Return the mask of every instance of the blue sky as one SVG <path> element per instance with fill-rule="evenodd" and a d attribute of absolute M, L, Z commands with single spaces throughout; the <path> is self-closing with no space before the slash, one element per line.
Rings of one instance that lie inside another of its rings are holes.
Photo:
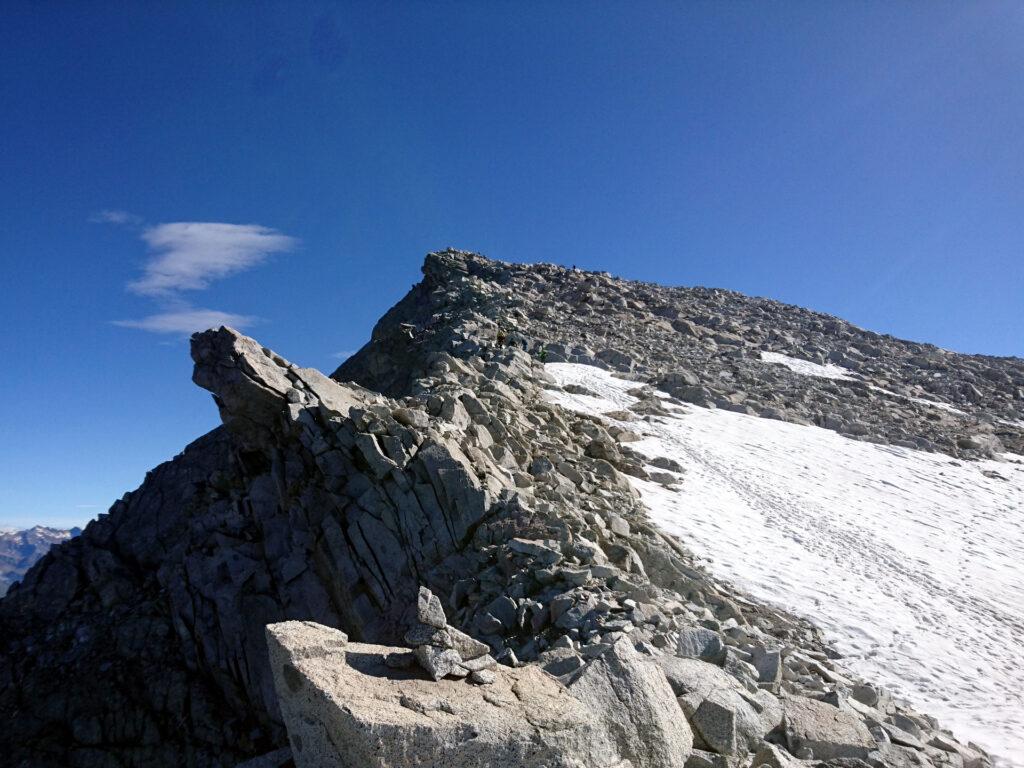
<path fill-rule="evenodd" d="M 365 341 L 375 320 L 416 281 L 424 252 L 452 245 L 511 261 L 551 261 L 671 284 L 723 286 L 831 312 L 873 329 L 969 352 L 1024 355 L 1024 182 L 1024 8 L 1018 3 L 925 2 L 655 3 L 5 3 L 0 10 L 0 225 L 2 347 L 7 371 L 0 381 L 0 525 L 81 524 L 142 481 L 145 472 L 218 423 L 210 397 L 191 384 L 185 327 L 228 317 L 289 359 L 328 370 Z"/>

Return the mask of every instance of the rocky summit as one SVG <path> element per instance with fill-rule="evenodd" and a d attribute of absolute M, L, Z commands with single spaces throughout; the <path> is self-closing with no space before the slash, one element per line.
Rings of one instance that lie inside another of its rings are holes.
<path fill-rule="evenodd" d="M 513 265 L 452 249 L 427 256 L 422 281 L 378 322 L 368 343 L 330 376 L 297 365 L 228 327 L 193 336 L 194 382 L 212 393 L 224 423 L 163 464 L 76 537 L 52 549 L 0 603 L 0 755 L 18 768 L 165 766 L 516 766 L 587 768 L 985 767 L 991 758 L 869 681 L 852 676 L 812 622 L 751 599 L 700 568 L 686 544 L 654 526 L 631 480 L 677 483 L 685 467 L 670 459 L 642 457 L 629 446 L 637 436 L 608 420 L 563 409 L 543 395 L 557 385 L 543 364 L 564 361 L 600 367 L 636 383 L 632 419 L 657 419 L 665 404 L 682 402 L 830 429 L 847 438 L 947 454 L 961 461 L 1024 452 L 1024 361 L 960 354 L 865 331 L 830 316 L 720 290 L 663 287 L 550 265 Z"/>

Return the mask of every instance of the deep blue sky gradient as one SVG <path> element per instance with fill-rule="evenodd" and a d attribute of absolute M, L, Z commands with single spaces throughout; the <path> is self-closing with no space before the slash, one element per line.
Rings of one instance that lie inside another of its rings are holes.
<path fill-rule="evenodd" d="M 204 221 L 264 225 L 300 240 L 300 247 L 188 297 L 195 305 L 262 318 L 249 332 L 291 360 L 329 370 L 367 339 L 373 322 L 416 281 L 424 252 L 452 245 L 511 261 L 551 261 L 669 284 L 724 286 L 837 314 L 865 327 L 966 352 L 1024 355 L 1024 6 L 1015 2 L 510 3 L 5 3 L 0 10 L 0 314 L 5 372 L 0 382 L 0 525 L 81 524 L 142 480 L 145 472 L 218 422 L 209 396 L 191 384 L 187 340 L 113 325 L 157 311 L 152 299 L 125 290 L 148 256 L 140 230 L 163 222 Z M 129 210 L 139 221 L 118 226 L 89 220 L 104 209 Z"/>

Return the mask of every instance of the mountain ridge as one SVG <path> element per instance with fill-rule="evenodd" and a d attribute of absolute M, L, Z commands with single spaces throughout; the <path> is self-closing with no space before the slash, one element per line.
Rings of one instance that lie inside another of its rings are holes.
<path fill-rule="evenodd" d="M 1024 360 L 958 353 L 861 329 L 838 318 L 769 299 L 759 299 L 723 289 L 662 287 L 656 284 L 619 280 L 603 272 L 588 272 L 547 264 L 521 265 L 496 262 L 465 252 L 451 250 L 427 255 L 423 280 L 377 322 L 369 342 L 335 369 L 333 378 L 350 379 L 396 393 L 409 388 L 414 363 L 423 371 L 424 363 L 411 353 L 417 345 L 436 346 L 450 343 L 466 351 L 472 344 L 459 346 L 455 337 L 466 330 L 445 329 L 440 340 L 431 328 L 453 309 L 431 301 L 433 290 L 443 294 L 447 274 L 483 279 L 492 291 L 466 297 L 456 310 L 472 315 L 481 306 L 501 319 L 490 321 L 495 327 L 482 329 L 491 344 L 500 336 L 536 353 L 543 347 L 548 361 L 582 362 L 626 373 L 670 370 L 683 363 L 694 380 L 684 401 L 742 410 L 748 394 L 760 394 L 771 403 L 758 403 L 758 416 L 768 409 L 782 407 L 784 417 L 803 420 L 855 436 L 970 457 L 972 449 L 990 455 L 1004 446 L 984 437 L 988 445 L 973 449 L 956 445 L 956 437 L 930 427 L 934 414 L 892 402 L 889 377 L 911 374 L 905 397 L 931 397 L 953 407 L 976 412 L 941 426 L 1005 437 L 1017 453 L 1024 452 Z M 768 381 L 784 395 L 812 400 L 804 404 L 784 404 L 761 386 L 766 373 L 745 362 L 741 371 L 728 370 L 763 347 L 820 363 L 829 362 L 848 368 L 852 374 L 880 381 L 876 391 L 858 392 L 872 407 L 859 409 L 854 425 L 824 410 L 837 402 L 812 379 L 800 376 Z M 545 294 L 532 299 L 530 314 L 519 308 L 537 274 L 545 276 Z M 615 312 L 627 306 L 625 293 L 645 317 L 630 316 L 614 326 Z M 871 411 L 878 407 L 903 429 L 887 429 Z M 759 326 L 769 309 L 783 312 L 770 317 L 774 327 L 767 331 Z M 404 373 L 404 379 L 387 380 L 387 366 Z M 414 329 L 421 338 L 402 344 L 402 334 Z M 741 314 L 744 325 L 722 311 L 728 298 L 730 313 Z M 595 308 L 590 301 L 598 287 L 603 294 Z M 615 348 L 616 344 L 632 351 L 637 360 Z M 556 323 L 545 323 L 544 315 L 554 313 Z M 761 392 L 744 393 L 744 382 Z M 636 306 L 635 296 L 642 296 L 643 307 Z M 575 354 L 568 349 L 582 344 Z"/>
<path fill-rule="evenodd" d="M 916 344 L 905 350 L 794 308 L 793 317 L 769 318 L 756 302 L 725 307 L 722 294 L 702 289 L 667 289 L 544 265 L 509 265 L 453 250 L 428 255 L 423 280 L 379 320 L 368 343 L 329 376 L 296 365 L 229 328 L 193 337 L 194 381 L 212 392 L 224 422 L 165 463 L 77 537 L 44 557 L 0 604 L 0 711 L 9 726 L 0 744 L 18 765 L 228 765 L 287 743 L 266 661 L 264 625 L 290 619 L 313 620 L 375 643 L 400 638 L 416 588 L 425 583 L 447 599 L 454 623 L 488 643 L 497 654 L 573 673 L 626 627 L 657 648 L 679 647 L 700 628 L 719 639 L 715 658 L 747 685 L 804 696 L 832 685 L 834 655 L 810 623 L 737 594 L 704 573 L 680 542 L 652 527 L 628 477 L 673 483 L 673 467 L 655 474 L 629 446 L 629 434 L 545 402 L 541 390 L 554 384 L 542 363 L 564 361 L 600 366 L 637 381 L 639 418 L 658 418 L 657 387 L 676 401 L 821 426 L 851 438 L 906 445 L 962 458 L 998 456 L 1021 445 L 1021 430 L 984 416 L 1019 418 L 1024 369 L 1014 364 L 970 364 Z M 980 767 L 987 758 L 939 733 L 936 725 L 886 699 L 877 718 L 908 718 L 946 747 L 929 747 Z M 854 378 L 842 381 L 800 376 L 759 356 L 774 351 L 841 366 Z M 652 605 L 665 624 L 647 622 L 629 603 Z M 957 413 L 912 401 L 923 395 L 938 397 Z M 551 653 L 559 642 L 570 645 L 556 667 Z M 782 662 L 787 646 L 806 652 Z"/>

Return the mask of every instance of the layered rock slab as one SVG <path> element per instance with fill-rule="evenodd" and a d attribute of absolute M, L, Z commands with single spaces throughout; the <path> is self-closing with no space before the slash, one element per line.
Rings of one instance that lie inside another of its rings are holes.
<path fill-rule="evenodd" d="M 405 649 L 347 642 L 344 633 L 309 622 L 290 621 L 267 626 L 267 641 L 276 688 L 297 768 L 507 768 L 627 768 L 605 735 L 601 723 L 556 680 L 537 667 L 501 668 L 492 684 L 481 688 L 460 680 L 431 681 L 417 668 L 394 669 L 387 666 L 386 658 Z"/>

